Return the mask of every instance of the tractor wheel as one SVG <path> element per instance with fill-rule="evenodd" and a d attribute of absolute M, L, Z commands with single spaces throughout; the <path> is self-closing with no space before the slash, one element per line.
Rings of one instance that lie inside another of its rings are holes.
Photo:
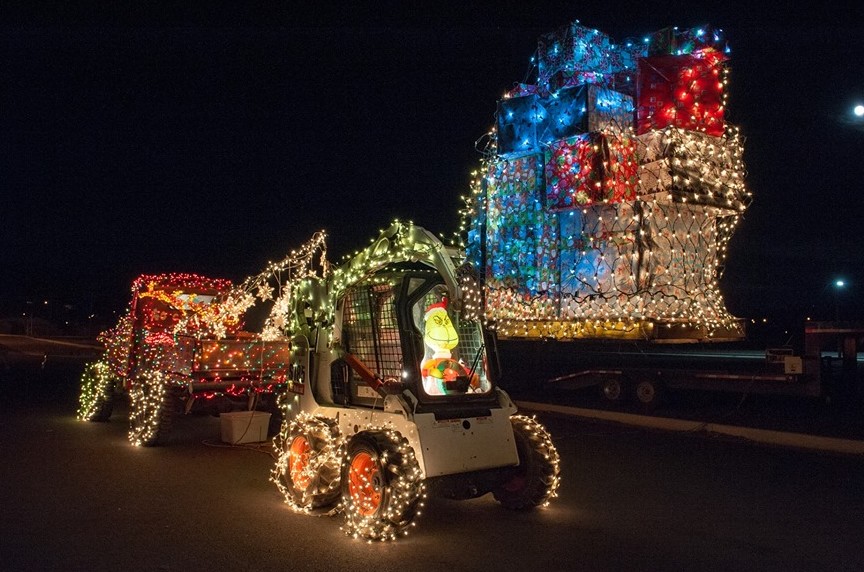
<path fill-rule="evenodd" d="M 129 418 L 130 424 L 129 439 L 135 446 L 152 446 L 164 444 L 169 434 L 174 416 L 179 413 L 180 397 L 170 389 L 168 381 L 162 373 L 157 371 L 148 371 L 136 377 L 130 391 L 130 407 Z"/>
<path fill-rule="evenodd" d="M 291 421 L 287 426 L 284 434 L 277 439 L 278 460 L 273 472 L 273 479 L 284 496 L 286 502 L 296 510 L 305 512 L 332 507 L 340 497 L 339 480 L 341 452 L 338 442 L 338 429 L 333 421 L 304 415 Z"/>
<path fill-rule="evenodd" d="M 603 399 L 611 403 L 620 403 L 625 399 L 626 393 L 625 385 L 622 379 L 617 376 L 607 376 L 602 379 L 599 386 L 600 394 Z"/>
<path fill-rule="evenodd" d="M 516 415 L 511 418 L 519 460 L 519 465 L 509 472 L 506 480 L 493 491 L 494 498 L 507 508 L 513 510 L 529 510 L 546 504 L 557 495 L 559 480 L 559 456 L 550 436 L 543 426 L 532 418 Z"/>
<path fill-rule="evenodd" d="M 420 511 L 425 493 L 425 485 L 422 472 L 413 450 L 406 439 L 394 430 L 376 430 L 358 433 L 348 442 L 346 455 L 342 467 L 342 505 L 345 511 L 346 525 L 345 530 L 349 535 L 375 540 L 392 540 L 407 529 Z"/>
<path fill-rule="evenodd" d="M 87 365 L 82 375 L 81 382 L 81 391 L 79 399 L 78 419 L 94 422 L 103 422 L 108 421 L 113 411 L 114 399 L 114 388 L 115 382 L 108 365 L 100 360 Z"/>
<path fill-rule="evenodd" d="M 639 404 L 646 410 L 653 410 L 661 402 L 663 391 L 663 385 L 659 380 L 651 378 L 646 378 L 638 381 L 634 389 L 634 394 Z"/>

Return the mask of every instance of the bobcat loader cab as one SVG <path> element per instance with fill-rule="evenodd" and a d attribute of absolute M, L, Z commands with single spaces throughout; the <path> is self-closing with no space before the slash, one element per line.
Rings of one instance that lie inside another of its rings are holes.
<path fill-rule="evenodd" d="M 532 419 L 515 415 L 517 409 L 505 392 L 496 387 L 486 350 L 492 346 L 467 300 L 469 279 L 458 278 L 453 258 L 436 237 L 418 226 L 396 223 L 367 249 L 325 279 L 303 282 L 293 292 L 292 362 L 285 424 L 276 444 L 280 455 L 272 477 L 292 507 L 303 512 L 330 508 L 337 504 L 346 514 L 346 531 L 369 539 L 389 539 L 405 531 L 421 508 L 427 488 L 454 498 L 472 498 L 491 492 L 506 506 L 520 510 L 544 504 L 554 495 L 558 482 L 557 453 L 546 431 Z"/>

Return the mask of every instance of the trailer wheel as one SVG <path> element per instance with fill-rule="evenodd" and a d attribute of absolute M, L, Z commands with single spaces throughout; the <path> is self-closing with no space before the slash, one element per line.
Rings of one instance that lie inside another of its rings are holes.
<path fill-rule="evenodd" d="M 532 418 L 516 414 L 511 419 L 520 464 L 509 472 L 505 481 L 493 491 L 493 497 L 506 508 L 513 510 L 528 510 L 545 505 L 556 496 L 559 483 L 559 455 L 549 434 L 541 424 Z"/>
<path fill-rule="evenodd" d="M 339 480 L 341 453 L 338 437 L 338 429 L 333 421 L 319 418 L 304 414 L 292 420 L 275 442 L 279 456 L 271 477 L 285 498 L 285 502 L 298 512 L 304 512 L 331 507 L 338 501 L 340 493 Z"/>
<path fill-rule="evenodd" d="M 656 408 L 661 401 L 663 390 L 662 384 L 659 380 L 651 378 L 646 378 L 638 381 L 634 389 L 634 395 L 639 404 L 644 408 L 650 410 Z"/>
<path fill-rule="evenodd" d="M 601 397 L 607 401 L 613 403 L 619 403 L 625 399 L 626 392 L 624 383 L 620 377 L 616 376 L 608 376 L 602 378 L 599 387 Z"/>
<path fill-rule="evenodd" d="M 413 450 L 406 439 L 395 430 L 374 430 L 358 433 L 348 442 L 346 455 L 342 467 L 342 504 L 345 514 L 345 530 L 349 535 L 374 540 L 391 540 L 405 532 L 419 514 L 425 495 L 425 485 L 422 472 Z"/>
<path fill-rule="evenodd" d="M 113 399 L 115 381 L 108 364 L 103 361 L 95 361 L 86 366 L 81 379 L 81 390 L 79 398 L 79 408 L 77 413 L 78 419 L 94 422 L 103 422 L 108 421 L 113 411 Z"/>
<path fill-rule="evenodd" d="M 153 446 L 165 443 L 169 434 L 174 416 L 179 412 L 180 398 L 169 387 L 168 377 L 156 370 L 148 370 L 137 376 L 133 382 L 130 392 L 130 411 L 129 415 L 130 429 L 128 436 L 131 443 L 137 446 Z"/>

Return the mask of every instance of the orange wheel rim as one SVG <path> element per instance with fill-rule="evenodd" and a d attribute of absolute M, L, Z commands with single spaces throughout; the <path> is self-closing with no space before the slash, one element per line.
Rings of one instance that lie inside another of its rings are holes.
<path fill-rule="evenodd" d="M 308 470 L 311 448 L 307 440 L 304 436 L 301 435 L 294 438 L 290 445 L 289 452 L 288 468 L 291 481 L 295 489 L 300 490 L 305 490 L 311 485 L 311 477 Z"/>
<path fill-rule="evenodd" d="M 348 489 L 354 505 L 359 513 L 364 516 L 373 515 L 379 509 L 381 502 L 381 479 L 380 470 L 377 462 L 369 453 L 359 452 L 352 458 L 350 466 Z"/>

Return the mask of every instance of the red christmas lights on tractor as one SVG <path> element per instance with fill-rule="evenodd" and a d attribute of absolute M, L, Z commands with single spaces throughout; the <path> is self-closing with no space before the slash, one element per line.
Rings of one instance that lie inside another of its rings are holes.
<path fill-rule="evenodd" d="M 137 445 L 155 445 L 166 441 L 173 416 L 204 408 L 220 411 L 255 408 L 267 409 L 275 415 L 273 426 L 278 427 L 279 420 L 276 396 L 285 386 L 289 356 L 287 342 L 265 340 L 259 335 L 241 331 L 243 306 L 236 301 L 237 289 L 227 280 L 209 278 L 192 274 L 141 275 L 132 285 L 132 298 L 127 312 L 113 329 L 103 333 L 100 338 L 105 345 L 103 358 L 87 366 L 82 381 L 79 417 L 91 421 L 107 421 L 112 414 L 115 392 L 127 394 L 130 400 L 130 440 Z"/>

